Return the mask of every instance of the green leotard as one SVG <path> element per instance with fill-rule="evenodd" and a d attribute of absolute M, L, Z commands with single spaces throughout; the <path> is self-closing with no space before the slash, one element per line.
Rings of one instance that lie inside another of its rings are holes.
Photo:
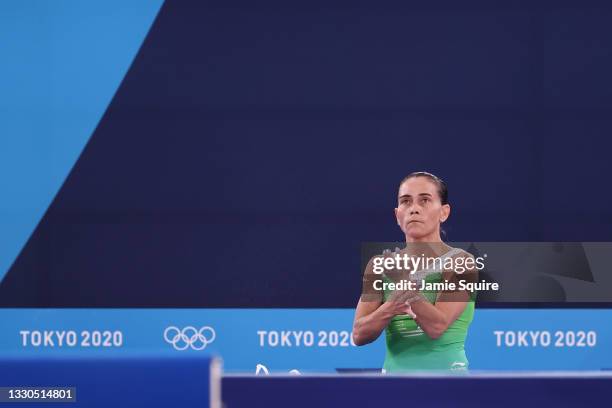
<path fill-rule="evenodd" d="M 468 328 L 473 318 L 474 310 L 474 301 L 470 300 L 467 304 L 463 312 L 438 339 L 432 339 L 418 326 L 413 318 L 408 315 L 395 316 L 386 328 L 386 354 L 384 364 L 384 372 L 388 373 L 409 370 L 468 370 L 468 362 L 464 348 Z M 428 282 L 441 282 L 442 272 L 435 272 L 424 278 Z M 430 303 L 435 303 L 437 293 L 422 293 Z M 385 290 L 383 297 L 385 302 L 392 292 Z M 441 256 L 457 252 L 452 250 Z"/>

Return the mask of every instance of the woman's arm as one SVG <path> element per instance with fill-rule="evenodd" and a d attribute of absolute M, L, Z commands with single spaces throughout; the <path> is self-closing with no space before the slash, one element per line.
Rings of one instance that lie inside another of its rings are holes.
<path fill-rule="evenodd" d="M 382 275 L 373 274 L 373 261 L 370 260 L 364 273 L 362 295 L 358 303 L 355 314 L 353 326 L 353 341 L 358 346 L 367 344 L 376 340 L 387 326 L 392 318 L 397 315 L 404 314 L 414 315 L 411 310 L 410 305 L 405 304 L 405 300 L 399 302 L 391 300 L 383 303 L 383 291 L 375 290 L 373 284 L 375 280 L 382 279 Z"/>
<path fill-rule="evenodd" d="M 398 315 L 409 315 L 414 316 L 410 306 L 405 304 L 392 301 L 382 303 L 364 301 L 360 299 L 356 310 L 353 328 L 353 341 L 358 346 L 367 344 L 376 340 L 389 323 L 394 316 Z"/>
<path fill-rule="evenodd" d="M 387 325 L 393 316 L 391 315 L 382 308 L 380 302 L 376 302 L 364 301 L 360 299 L 357 306 L 354 319 L 352 337 L 353 335 L 353 342 L 358 346 L 364 345 L 375 341 Z"/>
<path fill-rule="evenodd" d="M 461 314 L 465 309 L 467 302 L 463 302 L 439 301 L 434 305 L 425 300 L 419 300 L 411 303 L 412 309 L 416 316 L 415 320 L 418 325 L 430 338 L 435 339 L 439 338 L 448 328 Z"/>
<path fill-rule="evenodd" d="M 412 309 L 416 316 L 415 320 L 419 326 L 430 338 L 435 339 L 440 337 L 454 322 L 464 311 L 468 301 L 470 301 L 470 292 L 456 290 L 458 291 L 450 291 L 440 292 L 437 297 L 435 304 L 431 304 L 426 300 L 421 298 L 411 303 Z M 453 271 L 448 271 L 443 273 L 443 280 L 453 282 L 457 285 L 460 279 L 469 280 L 473 280 L 477 276 L 476 271 L 467 271 L 459 276 Z M 462 257 L 473 257 L 468 253 L 463 253 Z"/>

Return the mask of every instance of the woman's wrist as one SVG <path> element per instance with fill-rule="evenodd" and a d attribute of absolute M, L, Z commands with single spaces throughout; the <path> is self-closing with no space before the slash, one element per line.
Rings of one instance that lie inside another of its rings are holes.
<path fill-rule="evenodd" d="M 421 292 L 415 292 L 412 296 L 405 300 L 405 304 L 407 305 L 411 305 L 413 303 L 420 301 L 425 300 L 425 298 L 422 294 Z"/>

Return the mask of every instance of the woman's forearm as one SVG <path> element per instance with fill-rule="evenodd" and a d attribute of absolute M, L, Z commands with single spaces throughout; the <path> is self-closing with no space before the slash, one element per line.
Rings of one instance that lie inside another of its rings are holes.
<path fill-rule="evenodd" d="M 435 339 L 439 338 L 448 328 L 452 322 L 452 321 L 448 315 L 433 304 L 425 300 L 422 300 L 411 303 L 412 309 L 416 316 L 415 320 L 418 325 L 430 338 Z"/>
<path fill-rule="evenodd" d="M 391 320 L 395 315 L 391 308 L 389 303 L 383 303 L 375 310 L 369 314 L 356 320 L 353 329 L 353 341 L 358 346 L 370 343 L 376 340 L 387 326 Z"/>

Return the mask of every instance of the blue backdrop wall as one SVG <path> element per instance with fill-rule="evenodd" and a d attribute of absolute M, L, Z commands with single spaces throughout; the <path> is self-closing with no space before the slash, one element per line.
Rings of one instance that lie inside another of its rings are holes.
<path fill-rule="evenodd" d="M 15 247 L 0 287 L 0 306 L 13 307 L 353 307 L 360 293 L 360 244 L 365 241 L 395 241 L 403 238 L 392 217 L 398 181 L 414 170 L 429 170 L 448 181 L 453 212 L 446 228 L 449 241 L 606 241 L 612 239 L 612 193 L 607 186 L 612 167 L 609 161 L 612 102 L 609 74 L 612 70 L 612 6 L 604 2 L 465 2 L 461 5 L 443 1 L 418 5 L 402 2 L 221 2 L 171 1 L 148 11 L 129 55 L 121 62 L 127 69 L 122 81 L 104 85 L 112 96 L 82 140 L 83 151 L 73 146 L 73 161 L 58 178 L 56 195 L 49 189 L 49 205 L 39 204 L 39 215 Z M 43 125 L 30 143 L 51 146 L 42 152 L 56 158 L 65 142 Z M 80 61 L 89 63 L 78 72 L 94 72 L 100 45 L 94 41 Z M 83 114 L 69 97 L 55 102 L 73 118 Z M 2 182 L 35 183 L 6 167 Z M 26 111 L 45 86 L 42 82 L 16 110 Z M 8 192 L 16 207 L 29 199 L 17 190 Z M 5 207 L 2 214 L 7 225 L 14 217 Z M 96 83 L 103 77 L 94 75 L 84 83 Z M 36 62 L 44 72 L 47 56 Z M 53 56 L 52 45 L 40 46 Z M 5 99 L 22 92 L 14 88 Z M 11 79 L 25 72 L 17 68 Z M 4 144 L 13 136 L 3 133 Z M 34 112 L 28 120 L 39 123 Z"/>

